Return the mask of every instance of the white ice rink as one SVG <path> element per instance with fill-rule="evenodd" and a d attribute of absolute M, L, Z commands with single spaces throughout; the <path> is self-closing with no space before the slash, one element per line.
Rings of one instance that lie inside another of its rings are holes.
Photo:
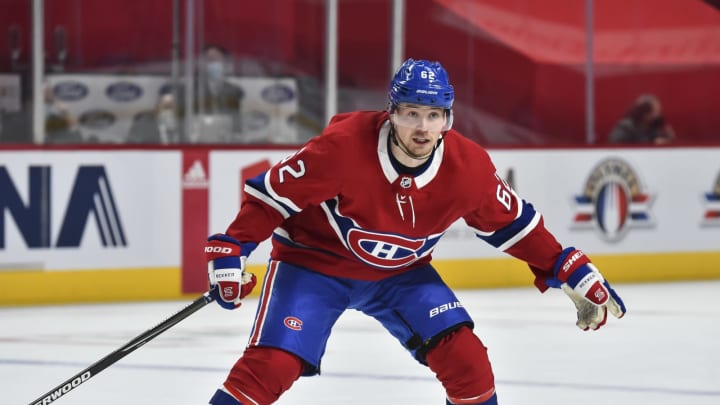
<path fill-rule="evenodd" d="M 503 405 L 553 404 L 616 405 L 720 404 L 720 281 L 692 283 L 622 284 L 614 286 L 630 310 L 623 320 L 612 319 L 598 332 L 582 332 L 574 326 L 574 306 L 558 289 L 542 295 L 533 289 L 458 291 L 458 295 L 476 320 L 476 332 L 487 346 L 495 372 L 499 403 Z M 189 301 L 17 308 L 0 308 L 0 405 L 25 405 L 187 305 Z M 240 310 L 226 311 L 212 303 L 54 402 L 58 404 L 126 405 L 205 404 L 220 383 L 246 343 L 257 300 L 249 299 Z M 444 392 L 429 370 L 416 363 L 374 320 L 352 310 L 341 317 L 328 344 L 321 377 L 301 378 L 277 404 L 286 405 L 389 404 L 444 405 Z"/>

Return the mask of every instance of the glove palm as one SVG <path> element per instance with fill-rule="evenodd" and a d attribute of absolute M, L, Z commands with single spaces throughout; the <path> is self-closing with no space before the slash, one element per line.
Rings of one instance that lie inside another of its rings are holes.
<path fill-rule="evenodd" d="M 615 318 L 622 318 L 626 311 L 625 305 L 619 296 L 582 251 L 570 247 L 565 249 L 558 260 L 554 270 L 554 277 L 546 281 L 550 287 L 560 288 L 569 296 L 576 306 L 578 319 L 576 325 L 583 330 L 591 329 L 596 330 L 606 323 L 608 309 Z"/>

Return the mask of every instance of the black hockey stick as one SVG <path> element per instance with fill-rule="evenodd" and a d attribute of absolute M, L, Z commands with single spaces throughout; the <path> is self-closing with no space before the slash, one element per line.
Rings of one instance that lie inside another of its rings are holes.
<path fill-rule="evenodd" d="M 207 291 L 206 293 L 181 310 L 170 317 L 161 323 L 139 335 L 123 346 L 104 357 L 59 385 L 39 398 L 31 402 L 30 405 L 46 405 L 51 403 L 58 399 L 110 366 L 145 344 L 214 300 Z"/>

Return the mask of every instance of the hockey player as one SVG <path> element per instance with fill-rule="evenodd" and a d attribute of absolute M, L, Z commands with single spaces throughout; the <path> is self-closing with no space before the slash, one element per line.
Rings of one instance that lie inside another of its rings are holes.
<path fill-rule="evenodd" d="M 317 375 L 332 327 L 344 310 L 356 309 L 378 320 L 420 364 L 430 367 L 446 390 L 447 404 L 497 404 L 493 374 L 484 344 L 473 332 L 473 320 L 430 263 L 432 250 L 450 225 L 462 217 L 478 238 L 511 255 L 528 263 L 538 289 L 562 288 L 575 303 L 580 329 L 597 329 L 605 323 L 608 310 L 619 319 L 626 312 L 623 302 L 581 250 L 562 246 L 545 227 L 542 216 L 499 177 L 486 150 L 452 129 L 454 90 L 443 67 L 437 62 L 407 59 L 390 82 L 388 111 L 346 113 L 335 116 L 325 130 L 295 153 L 244 185 L 244 204 L 224 234 L 210 236 L 205 249 L 212 292 L 223 308 L 235 309 L 256 284 L 255 276 L 244 271 L 246 259 L 259 243 L 272 235 L 273 248 L 248 346 L 210 402 L 215 405 L 264 405 L 273 403 L 301 376 Z M 433 310 L 445 305 L 446 311 Z"/>

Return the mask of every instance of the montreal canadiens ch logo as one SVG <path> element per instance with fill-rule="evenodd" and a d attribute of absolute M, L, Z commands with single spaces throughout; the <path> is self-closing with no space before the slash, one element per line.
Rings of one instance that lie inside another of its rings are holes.
<path fill-rule="evenodd" d="M 393 235 L 378 233 L 357 229 L 352 229 L 348 231 L 346 238 L 349 248 L 360 260 L 374 267 L 384 270 L 392 270 L 406 266 L 414 262 L 420 258 L 417 252 L 427 244 L 425 239 L 415 240 Z"/>
<path fill-rule="evenodd" d="M 299 319 L 295 317 L 291 316 L 284 318 L 284 325 L 288 328 L 292 330 L 299 331 L 302 329 L 303 322 Z"/>
<path fill-rule="evenodd" d="M 593 228 L 599 231 L 603 238 L 612 242 L 616 242 L 622 239 L 631 227 L 646 227 L 654 225 L 651 217 L 650 208 L 654 197 L 644 192 L 636 174 L 630 165 L 618 158 L 610 158 L 599 163 L 591 172 L 585 185 L 583 193 L 574 197 L 576 207 L 573 228 L 582 229 Z"/>

